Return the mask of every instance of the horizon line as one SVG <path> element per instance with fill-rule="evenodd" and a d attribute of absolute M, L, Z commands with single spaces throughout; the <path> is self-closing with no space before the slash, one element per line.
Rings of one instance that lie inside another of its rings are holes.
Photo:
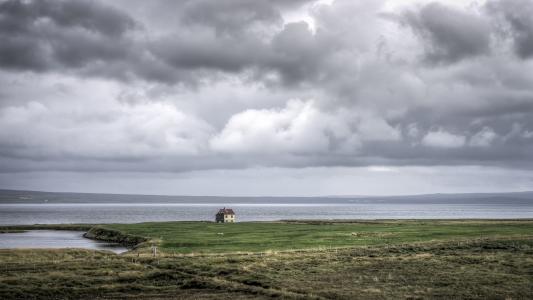
<path fill-rule="evenodd" d="M 124 195 L 147 196 L 174 197 L 207 197 L 230 198 L 362 198 L 369 197 L 367 198 L 387 197 L 411 197 L 443 195 L 471 195 L 494 194 L 508 194 L 529 193 L 533 193 L 533 190 L 508 191 L 506 192 L 469 192 L 447 193 L 440 192 L 430 193 L 424 193 L 384 195 L 351 195 L 347 194 L 329 195 L 313 195 L 309 196 L 281 195 L 274 196 L 262 195 L 197 195 L 175 194 L 155 194 L 133 193 L 96 192 L 84 192 L 62 191 L 27 190 L 3 188 L 0 187 L 0 191 L 21 192 L 53 193 L 72 194 L 92 194 L 96 195 L 100 194 L 105 195 Z"/>

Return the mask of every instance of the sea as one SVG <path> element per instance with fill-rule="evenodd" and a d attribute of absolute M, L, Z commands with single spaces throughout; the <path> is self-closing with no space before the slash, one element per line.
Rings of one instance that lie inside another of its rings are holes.
<path fill-rule="evenodd" d="M 347 220 L 410 219 L 533 219 L 533 192 L 474 194 L 431 194 L 427 195 L 379 197 L 373 196 L 332 196 L 310 197 L 224 197 L 202 196 L 174 196 L 68 193 L 59 193 L 26 191 L 0 190 L 0 225 L 59 224 L 87 223 L 91 224 L 110 223 L 130 223 L 172 221 L 214 221 L 216 212 L 222 207 L 231 208 L 236 212 L 237 221 L 315 220 Z"/>

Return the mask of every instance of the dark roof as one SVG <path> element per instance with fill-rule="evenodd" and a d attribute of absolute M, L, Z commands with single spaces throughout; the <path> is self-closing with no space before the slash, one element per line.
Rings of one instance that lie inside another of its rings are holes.
<path fill-rule="evenodd" d="M 228 208 L 222 208 L 224 209 L 220 209 L 217 214 L 231 215 L 235 215 L 235 214 L 233 210 Z"/>

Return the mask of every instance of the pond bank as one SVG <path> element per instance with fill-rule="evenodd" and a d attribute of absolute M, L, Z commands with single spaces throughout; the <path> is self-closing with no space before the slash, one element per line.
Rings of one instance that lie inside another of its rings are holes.
<path fill-rule="evenodd" d="M 83 236 L 86 238 L 100 241 L 111 242 L 117 243 L 133 249 L 138 247 L 149 240 L 149 239 L 138 235 L 126 234 L 120 231 L 96 226 L 88 230 Z"/>
<path fill-rule="evenodd" d="M 130 250 L 137 248 L 150 239 L 138 235 L 126 234 L 118 230 L 106 228 L 97 225 L 89 224 L 36 224 L 34 225 L 22 225 L 0 226 L 0 234 L 21 233 L 37 231 L 43 231 L 76 232 L 80 233 L 82 238 L 96 242 L 109 244 L 110 243 L 119 245 Z"/>
<path fill-rule="evenodd" d="M 58 230 L 54 230 L 42 229 L 40 230 L 27 230 L 19 232 L 0 233 L 0 249 L 58 249 L 69 248 L 111 251 L 118 254 L 123 253 L 129 250 L 121 244 L 117 243 L 104 242 L 92 239 L 84 238 L 84 231 Z"/>

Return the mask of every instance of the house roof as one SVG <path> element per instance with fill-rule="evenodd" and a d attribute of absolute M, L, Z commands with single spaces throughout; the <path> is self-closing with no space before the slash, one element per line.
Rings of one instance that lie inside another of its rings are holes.
<path fill-rule="evenodd" d="M 217 214 L 231 215 L 235 215 L 235 214 L 233 210 L 228 208 L 222 208 L 224 209 L 220 209 Z"/>

